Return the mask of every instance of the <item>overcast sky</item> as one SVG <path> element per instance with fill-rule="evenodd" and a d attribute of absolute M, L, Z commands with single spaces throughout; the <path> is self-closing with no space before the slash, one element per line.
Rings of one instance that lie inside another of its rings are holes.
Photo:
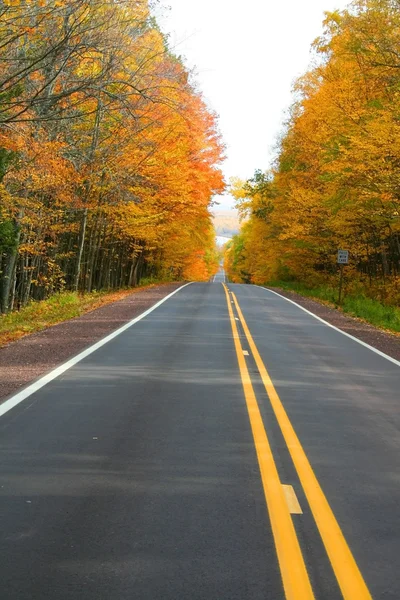
<path fill-rule="evenodd" d="M 220 130 L 227 148 L 227 159 L 222 167 L 227 180 L 234 175 L 245 179 L 251 177 L 255 169 L 267 169 L 272 159 L 274 147 L 285 117 L 285 111 L 291 103 L 291 89 L 294 79 L 306 71 L 311 59 L 310 46 L 314 39 L 322 33 L 324 12 L 343 8 L 349 4 L 347 0 L 247 0 L 160 0 L 158 19 L 164 32 L 170 33 L 170 42 L 176 53 L 183 56 L 188 67 L 196 69 L 196 80 L 209 106 L 218 113 Z M 219 198 L 221 210 L 233 206 L 230 197 Z"/>

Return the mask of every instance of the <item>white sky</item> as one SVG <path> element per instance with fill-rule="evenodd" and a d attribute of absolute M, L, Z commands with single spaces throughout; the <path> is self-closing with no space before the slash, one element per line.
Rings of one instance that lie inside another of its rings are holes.
<path fill-rule="evenodd" d="M 291 103 L 291 89 L 294 79 L 307 70 L 311 59 L 310 46 L 314 39 L 322 33 L 323 12 L 342 9 L 349 4 L 348 0 L 223 0 L 160 0 L 160 7 L 157 11 L 158 19 L 163 31 L 171 34 L 170 42 L 176 53 L 184 57 L 187 67 L 196 69 L 196 80 L 209 106 L 219 114 L 219 125 L 226 147 L 227 159 L 222 167 L 226 178 L 237 176 L 244 179 L 251 177 L 257 168 L 264 170 L 270 165 L 276 140 L 285 117 L 285 111 Z M 233 200 L 227 195 L 218 199 L 222 210 L 233 206 Z"/>

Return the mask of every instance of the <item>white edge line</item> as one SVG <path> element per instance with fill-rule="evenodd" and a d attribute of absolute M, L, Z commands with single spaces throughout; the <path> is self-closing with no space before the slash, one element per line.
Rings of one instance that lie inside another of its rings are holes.
<path fill-rule="evenodd" d="M 367 348 L 375 353 L 391 362 L 400 367 L 400 362 L 370 345 L 357 338 L 333 325 L 311 312 L 292 300 L 287 298 L 276 292 L 268 288 L 259 285 L 255 285 L 255 286 L 274 294 L 280 297 L 296 306 L 305 312 L 326 325 L 363 346 Z"/>
<path fill-rule="evenodd" d="M 174 291 L 132 320 L 86 349 L 66 362 L 60 365 L 27 387 L 23 390 L 12 396 L 0 405 L 0 417 L 9 411 L 30 396 L 56 378 L 94 352 L 144 318 L 156 309 L 174 295 L 185 287 L 191 284 L 192 282 L 183 285 Z"/>

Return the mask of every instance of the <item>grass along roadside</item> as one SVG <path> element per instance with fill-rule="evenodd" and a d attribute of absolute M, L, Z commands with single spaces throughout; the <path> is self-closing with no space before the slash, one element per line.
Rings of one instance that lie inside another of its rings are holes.
<path fill-rule="evenodd" d="M 340 308 L 337 304 L 337 289 L 330 286 L 309 287 L 297 282 L 293 282 L 273 281 L 268 283 L 266 287 L 278 288 L 284 291 L 292 291 L 338 309 L 350 316 L 355 317 L 384 330 L 399 334 L 400 332 L 400 307 L 385 305 L 378 301 L 367 297 L 363 295 L 345 295 Z"/>
<path fill-rule="evenodd" d="M 4 315 L 0 315 L 0 347 L 1 347 L 24 336 L 44 329 L 52 325 L 77 317 L 102 306 L 122 299 L 131 294 L 164 283 L 145 280 L 139 287 L 113 291 L 104 291 L 88 293 L 83 295 L 73 292 L 64 292 L 53 296 L 46 300 L 38 302 L 33 302 L 21 310 Z"/>

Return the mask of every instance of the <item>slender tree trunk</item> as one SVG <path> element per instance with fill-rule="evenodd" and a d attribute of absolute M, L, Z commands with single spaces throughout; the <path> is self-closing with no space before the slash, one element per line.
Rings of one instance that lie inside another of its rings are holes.
<path fill-rule="evenodd" d="M 87 225 L 88 210 L 86 207 L 83 212 L 83 213 L 79 238 L 79 243 L 77 259 L 74 283 L 73 287 L 74 291 L 78 291 L 79 287 L 79 281 L 81 272 L 81 268 L 83 252 L 85 240 L 86 229 Z"/>
<path fill-rule="evenodd" d="M 22 216 L 22 212 L 20 212 L 18 219 L 19 220 L 14 222 L 15 236 L 14 245 L 8 252 L 3 260 L 3 273 L 1 282 L 0 297 L 0 312 L 5 313 L 9 312 L 11 289 L 12 289 L 14 272 L 16 264 L 21 233 L 18 223 Z"/>
<path fill-rule="evenodd" d="M 138 284 L 140 280 L 143 260 L 143 254 L 141 253 L 138 257 L 135 267 L 133 275 L 133 287 L 137 287 Z"/>
<path fill-rule="evenodd" d="M 81 274 L 82 258 L 85 241 L 86 228 L 87 226 L 88 212 L 87 203 L 89 199 L 90 189 L 90 183 L 87 183 L 85 190 L 84 199 L 83 203 L 85 207 L 83 213 L 81 225 L 77 259 L 74 286 L 74 290 L 78 291 L 80 275 Z M 98 98 L 96 114 L 93 132 L 91 145 L 88 158 L 88 162 L 89 166 L 93 162 L 94 156 L 98 143 L 102 110 L 102 102 Z"/>
<path fill-rule="evenodd" d="M 133 283 L 133 277 L 135 266 L 137 262 L 137 258 L 135 256 L 132 260 L 131 264 L 130 269 L 128 280 L 128 287 L 132 287 Z"/>

